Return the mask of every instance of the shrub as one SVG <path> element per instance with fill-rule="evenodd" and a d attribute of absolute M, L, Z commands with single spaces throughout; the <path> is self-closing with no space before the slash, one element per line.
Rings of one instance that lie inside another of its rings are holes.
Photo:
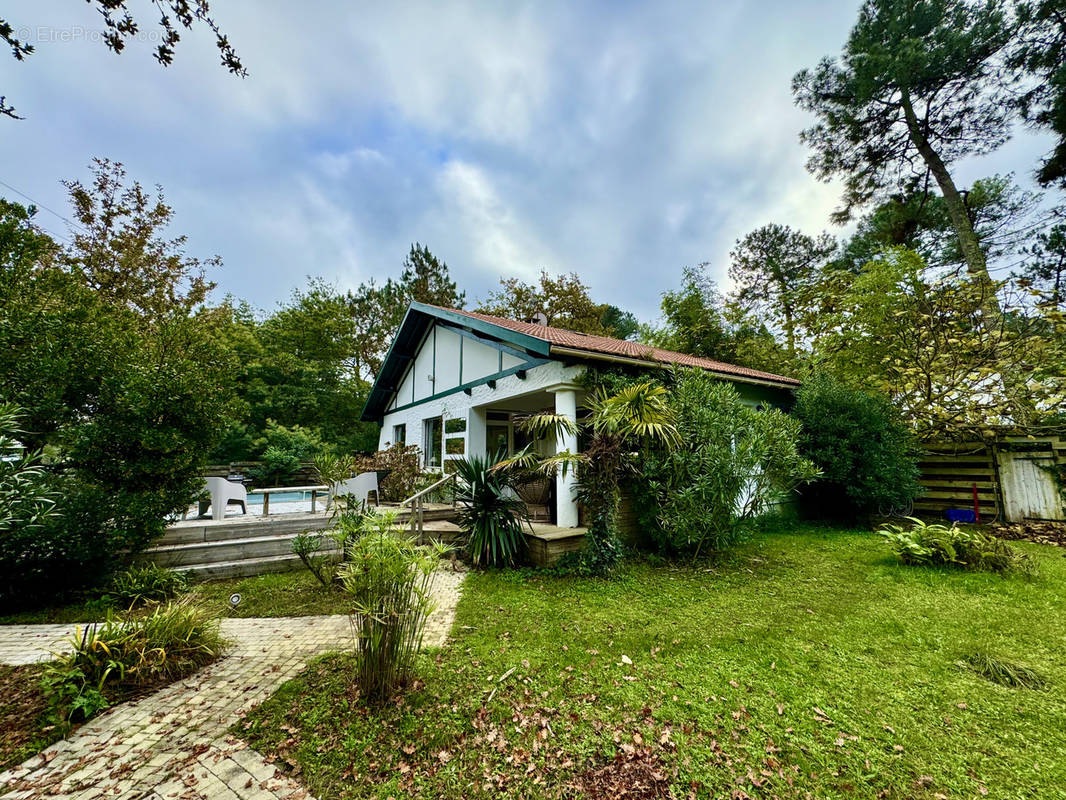
<path fill-rule="evenodd" d="M 347 560 L 340 573 L 344 588 L 352 596 L 359 687 L 364 697 L 375 701 L 386 699 L 409 680 L 413 672 L 415 657 L 421 645 L 426 620 L 433 607 L 430 589 L 433 573 L 447 548 L 440 545 L 420 546 L 399 534 L 395 524 L 395 514 L 370 512 L 364 517 L 363 534 L 348 545 Z"/>
<path fill-rule="evenodd" d="M 1000 539 L 979 530 L 926 522 L 916 518 L 908 518 L 913 525 L 909 528 L 892 524 L 883 525 L 879 532 L 888 542 L 901 562 L 908 565 L 932 565 L 953 566 L 972 571 L 1032 574 L 1035 570 L 1035 564 L 1030 556 L 1019 551 Z"/>
<path fill-rule="evenodd" d="M 181 573 L 161 567 L 152 562 L 131 567 L 113 576 L 105 596 L 110 603 L 128 608 L 143 605 L 149 602 L 161 602 L 174 598 L 188 590 L 188 578 Z"/>
<path fill-rule="evenodd" d="M 327 587 L 332 585 L 336 576 L 337 568 L 337 560 L 331 551 L 322 552 L 326 542 L 326 536 L 308 531 L 303 531 L 293 539 L 290 546 L 293 553 L 298 556 L 301 562 L 322 586 Z"/>
<path fill-rule="evenodd" d="M 821 477 L 807 485 L 802 492 L 805 507 L 816 515 L 846 518 L 879 511 L 907 510 L 922 490 L 919 484 L 918 453 L 910 430 L 888 398 L 852 388 L 825 374 L 816 374 L 800 387 L 792 415 L 802 423 L 799 445 L 800 452 L 815 463 L 822 473 Z"/>
<path fill-rule="evenodd" d="M 201 607 L 179 602 L 157 609 L 150 615 L 137 619 L 119 619 L 110 615 L 104 623 L 84 627 L 69 640 L 72 650 L 49 663 L 43 675 L 44 688 L 57 723 L 69 723 L 87 719 L 124 694 L 129 694 L 181 678 L 217 658 L 226 648 L 220 633 L 218 620 Z"/>
<path fill-rule="evenodd" d="M 497 456 L 485 458 L 474 456 L 457 461 L 458 498 L 461 504 L 458 519 L 459 526 L 469 535 L 468 551 L 475 565 L 496 566 L 513 565 L 526 546 L 522 528 L 522 522 L 527 519 L 526 505 L 513 490 L 510 473 L 503 469 L 493 469 L 500 463 Z"/>
<path fill-rule="evenodd" d="M 757 517 L 775 509 L 776 503 L 799 484 L 819 475 L 815 466 L 798 452 L 799 423 L 776 409 L 758 410 L 745 405 L 735 388 L 696 369 L 681 375 L 672 392 L 671 402 L 678 415 L 677 427 L 684 443 L 672 450 L 651 452 L 644 460 L 643 472 L 654 494 L 658 512 L 660 546 L 667 551 L 697 555 L 702 552 L 722 550 L 736 541 Z"/>
<path fill-rule="evenodd" d="M 312 459 L 315 454 L 324 447 L 317 433 L 299 425 L 288 427 L 279 424 L 272 420 L 267 420 L 265 434 L 256 442 L 260 464 L 250 471 L 250 476 L 256 483 L 277 485 L 297 472 L 303 463 Z"/>
<path fill-rule="evenodd" d="M 379 483 L 382 502 L 399 502 L 409 497 L 417 491 L 416 486 L 421 473 L 421 460 L 419 447 L 413 445 L 409 446 L 398 443 L 386 449 L 360 459 L 356 463 L 356 472 L 360 473 L 370 471 L 382 470 L 388 472 Z"/>

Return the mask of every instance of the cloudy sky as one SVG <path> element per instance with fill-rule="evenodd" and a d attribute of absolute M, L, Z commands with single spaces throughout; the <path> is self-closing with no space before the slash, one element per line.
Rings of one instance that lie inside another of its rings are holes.
<path fill-rule="evenodd" d="M 116 57 L 99 42 L 100 21 L 87 2 L 18 0 L 4 4 L 4 17 L 38 49 L 25 63 L 3 62 L 1 91 L 26 119 L 0 122 L 0 194 L 24 202 L 9 186 L 63 216 L 69 214 L 60 178 L 83 178 L 93 155 L 123 161 L 134 179 L 163 186 L 194 256 L 221 255 L 225 266 L 214 276 L 220 288 L 268 309 L 314 274 L 344 287 L 396 274 L 411 241 L 420 241 L 445 260 L 470 298 L 483 297 L 505 275 L 533 279 L 541 270 L 580 273 L 597 300 L 615 303 L 650 321 L 657 316 L 659 293 L 678 284 L 682 266 L 707 260 L 723 282 L 733 240 L 759 225 L 775 220 L 813 233 L 825 228 L 838 191 L 811 178 L 796 133 L 811 121 L 790 100 L 793 72 L 841 49 L 859 2 L 820 0 L 763 0 L 759 2 L 601 2 L 369 3 L 275 0 L 215 0 L 212 10 L 251 74 L 244 81 L 226 74 L 207 34 L 187 35 L 168 70 L 152 61 L 150 34 Z M 961 167 L 962 179 L 1011 170 L 1027 177 L 1044 143 L 1024 134 L 991 158 Z M 157 17 L 146 0 L 130 0 L 148 30 Z M 40 224 L 62 236 L 64 221 L 42 210 Z"/>

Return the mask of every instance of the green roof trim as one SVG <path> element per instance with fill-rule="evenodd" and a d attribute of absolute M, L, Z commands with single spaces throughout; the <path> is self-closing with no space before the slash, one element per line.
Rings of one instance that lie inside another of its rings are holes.
<path fill-rule="evenodd" d="M 550 353 L 550 342 L 491 323 L 438 307 L 418 302 L 411 302 L 395 335 L 366 401 L 360 417 L 364 421 L 380 422 L 386 412 L 392 394 L 400 387 L 407 366 L 414 357 L 427 330 L 436 322 L 442 322 L 451 327 L 470 331 L 505 345 L 510 345 L 528 354 L 545 358 Z"/>

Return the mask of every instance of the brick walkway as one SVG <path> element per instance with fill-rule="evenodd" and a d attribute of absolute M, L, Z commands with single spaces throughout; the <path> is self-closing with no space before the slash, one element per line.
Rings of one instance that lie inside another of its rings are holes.
<path fill-rule="evenodd" d="M 0 793 L 5 799 L 47 797 L 87 800 L 114 798 L 145 800 L 269 800 L 273 798 L 307 798 L 311 795 L 226 731 L 239 717 L 271 695 L 280 684 L 297 674 L 311 657 L 323 652 L 352 647 L 352 630 L 345 615 L 295 618 L 223 620 L 223 633 L 235 644 L 227 656 L 186 680 L 177 682 L 138 702 L 118 706 L 82 726 L 70 736 L 16 768 L 0 774 Z M 7 663 L 32 663 L 69 630 L 68 626 L 0 626 L 0 659 Z M 442 646 L 453 622 L 463 574 L 443 570 L 435 576 L 433 592 L 438 605 L 427 624 L 425 646 Z"/>

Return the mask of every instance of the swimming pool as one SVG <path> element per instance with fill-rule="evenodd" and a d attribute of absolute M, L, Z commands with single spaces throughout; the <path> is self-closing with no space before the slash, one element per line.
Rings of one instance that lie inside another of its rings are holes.
<path fill-rule="evenodd" d="M 275 492 L 270 494 L 271 504 L 282 502 L 309 502 L 311 499 L 311 492 Z M 263 505 L 264 495 L 258 494 L 249 494 L 247 498 L 248 505 Z M 319 492 L 319 500 L 323 499 L 324 492 Z"/>

